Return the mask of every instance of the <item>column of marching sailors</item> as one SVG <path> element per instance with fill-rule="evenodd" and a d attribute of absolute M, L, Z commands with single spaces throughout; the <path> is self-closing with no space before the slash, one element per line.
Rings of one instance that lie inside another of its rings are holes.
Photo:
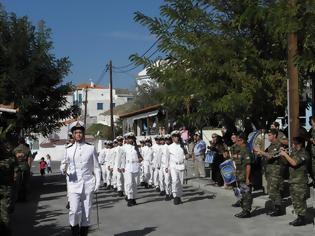
<path fill-rule="evenodd" d="M 155 142 L 153 143 L 150 136 L 140 141 L 141 146 L 138 148 L 135 135 L 131 132 L 124 135 L 124 137 L 118 136 L 114 141 L 104 141 L 104 149 L 101 150 L 98 157 L 99 163 L 101 167 L 103 184 L 106 190 L 117 192 L 119 197 L 125 196 L 125 198 L 129 207 L 136 205 L 137 193 L 137 189 L 139 185 L 147 189 L 154 188 L 157 193 L 158 191 L 160 196 L 165 196 L 165 201 L 169 201 L 173 199 L 174 205 L 182 204 L 181 198 L 183 193 L 182 187 L 183 183 L 185 166 L 184 162 L 185 158 L 185 154 L 184 147 L 180 144 L 180 131 L 174 131 L 169 135 L 155 137 Z"/>

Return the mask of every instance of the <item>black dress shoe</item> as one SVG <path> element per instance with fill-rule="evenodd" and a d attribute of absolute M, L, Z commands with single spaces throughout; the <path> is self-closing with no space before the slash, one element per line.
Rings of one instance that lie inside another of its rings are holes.
<path fill-rule="evenodd" d="M 144 186 L 147 190 L 149 187 L 148 182 L 147 184 L 146 182 Z"/>
<path fill-rule="evenodd" d="M 108 185 L 106 188 L 106 190 L 110 190 L 111 189 L 111 185 Z"/>
<path fill-rule="evenodd" d="M 80 230 L 79 225 L 75 225 L 77 226 L 71 226 L 72 236 L 79 236 L 80 234 Z"/>
<path fill-rule="evenodd" d="M 123 197 L 124 196 L 123 191 L 118 191 L 118 195 L 119 197 Z"/>
<path fill-rule="evenodd" d="M 173 203 L 175 204 L 173 205 L 178 205 L 182 203 L 181 199 L 179 197 L 175 197 Z"/>
<path fill-rule="evenodd" d="M 104 183 L 103 187 L 104 186 L 105 189 L 107 187 L 107 183 Z"/>
<path fill-rule="evenodd" d="M 160 188 L 158 187 L 156 187 L 155 191 L 158 192 L 160 192 Z"/>
<path fill-rule="evenodd" d="M 145 186 L 146 183 L 145 182 L 141 182 L 140 185 L 141 186 Z"/>
<path fill-rule="evenodd" d="M 125 200 L 126 201 L 128 202 L 128 197 L 126 195 Z"/>
<path fill-rule="evenodd" d="M 247 218 L 251 217 L 251 215 L 250 211 L 243 211 L 235 215 L 235 217 L 242 218 Z"/>
<path fill-rule="evenodd" d="M 113 188 L 114 192 L 117 192 L 117 188 Z"/>
<path fill-rule="evenodd" d="M 170 195 L 166 195 L 165 197 L 165 201 L 170 201 L 172 199 Z"/>
<path fill-rule="evenodd" d="M 165 196 L 166 194 L 166 192 L 165 191 L 161 191 L 159 195 L 161 196 Z"/>
<path fill-rule="evenodd" d="M 70 209 L 70 205 L 69 200 L 66 205 L 66 209 Z"/>
<path fill-rule="evenodd" d="M 148 185 L 148 188 L 153 188 L 153 186 L 152 185 Z"/>
<path fill-rule="evenodd" d="M 304 216 L 297 216 L 299 217 L 295 220 L 297 221 L 295 221 L 290 225 L 295 226 L 302 226 L 306 225 L 307 221 L 306 223 L 306 220 Z"/>
<path fill-rule="evenodd" d="M 128 207 L 132 207 L 134 205 L 132 201 L 134 199 L 128 199 L 127 204 Z"/>
<path fill-rule="evenodd" d="M 137 205 L 136 200 L 134 199 L 132 199 L 132 203 L 133 205 Z"/>
<path fill-rule="evenodd" d="M 80 229 L 80 236 L 87 236 L 88 235 L 88 231 L 89 227 L 85 226 L 82 226 Z"/>

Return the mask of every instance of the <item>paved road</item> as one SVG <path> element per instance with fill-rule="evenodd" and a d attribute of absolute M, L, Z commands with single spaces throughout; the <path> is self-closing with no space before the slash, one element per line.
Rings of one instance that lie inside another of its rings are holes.
<path fill-rule="evenodd" d="M 273 218 L 266 216 L 263 209 L 257 208 L 254 212 L 255 217 L 248 219 L 238 219 L 232 216 L 240 210 L 230 207 L 234 200 L 233 196 L 223 196 L 218 193 L 205 192 L 194 187 L 186 185 L 184 192 L 183 205 L 175 206 L 170 202 L 166 202 L 155 192 L 151 189 L 147 190 L 140 188 L 139 193 L 138 205 L 134 207 L 128 208 L 124 199 L 116 197 L 116 193 L 107 191 L 102 189 L 98 195 L 100 218 L 100 227 L 98 230 L 96 223 L 92 227 L 91 236 L 109 236 L 113 235 L 122 236 L 135 236 L 150 235 L 154 236 L 161 235 L 165 236 L 178 235 L 182 236 L 217 235 L 248 235 L 252 236 L 257 235 L 266 235 L 270 236 L 275 235 L 314 235 L 315 231 L 314 225 L 309 225 L 298 228 L 288 226 L 288 222 L 294 219 L 292 215 Z M 67 212 L 65 208 L 66 200 L 66 189 L 64 177 L 57 174 L 49 175 L 42 177 L 35 172 L 32 178 L 32 191 L 28 203 L 18 203 L 13 217 L 14 231 L 14 236 L 28 235 L 37 236 L 43 236 L 70 235 Z M 96 210 L 93 213 L 93 222 L 96 222 Z"/>

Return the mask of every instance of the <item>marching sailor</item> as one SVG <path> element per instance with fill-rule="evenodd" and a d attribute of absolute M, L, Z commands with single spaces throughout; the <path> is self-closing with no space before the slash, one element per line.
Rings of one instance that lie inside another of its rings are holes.
<path fill-rule="evenodd" d="M 109 148 L 108 150 L 107 142 L 109 141 L 106 141 L 108 140 L 104 141 L 104 147 L 100 152 L 98 158 L 100 166 L 101 164 L 101 169 L 103 184 L 106 189 L 107 186 L 107 171 L 108 173 L 106 166 L 106 156 L 108 152 Z"/>
<path fill-rule="evenodd" d="M 116 184 L 119 198 L 123 196 L 123 189 L 124 175 L 125 169 L 124 169 L 126 157 L 125 158 L 125 153 L 123 147 L 123 137 L 121 136 L 117 136 L 119 137 L 116 137 L 117 142 L 117 146 L 115 151 L 116 153 L 115 163 L 116 179 Z"/>
<path fill-rule="evenodd" d="M 127 134 L 126 135 L 126 145 L 123 146 L 126 158 L 125 164 L 126 165 L 122 168 L 125 169 L 125 190 L 126 198 L 128 203 L 127 204 L 128 207 L 136 205 L 137 184 L 139 176 L 140 167 L 140 163 L 142 160 L 139 150 L 137 146 L 135 134 L 131 132 Z"/>
<path fill-rule="evenodd" d="M 159 135 L 155 137 L 155 144 L 152 145 L 153 155 L 152 169 L 151 179 L 154 185 L 156 190 L 156 192 L 160 192 L 159 179 L 159 174 L 161 159 L 161 154 L 160 141 L 160 137 Z"/>
<path fill-rule="evenodd" d="M 185 155 L 184 148 L 181 146 L 180 141 L 180 131 L 176 130 L 174 130 L 171 134 L 173 143 L 172 144 L 168 146 L 170 159 L 170 163 L 169 163 L 172 182 L 172 191 L 174 199 L 174 205 L 177 205 L 182 203 L 181 199 L 183 192 L 183 185 L 184 177 L 185 165 L 184 160 L 185 162 Z"/>
<path fill-rule="evenodd" d="M 88 228 L 91 224 L 91 215 L 93 192 L 96 192 L 100 188 L 101 172 L 95 147 L 93 145 L 89 144 L 84 141 L 84 132 L 85 130 L 84 123 L 80 121 L 76 121 L 70 125 L 70 129 L 73 135 L 74 141 L 73 145 L 68 146 L 63 160 L 61 163 L 60 169 L 62 173 L 67 175 L 67 184 L 69 200 L 70 204 L 69 219 L 73 236 L 84 236 L 88 234 Z"/>
<path fill-rule="evenodd" d="M 165 196 L 166 194 L 165 200 L 167 201 L 171 200 L 170 193 L 171 195 L 171 184 L 170 180 L 169 161 L 169 153 L 168 146 L 165 142 L 166 137 L 161 137 L 160 146 L 161 144 L 161 167 L 159 171 L 160 188 L 161 190 L 160 194 L 161 196 Z"/>
<path fill-rule="evenodd" d="M 143 161 L 142 163 L 144 175 L 144 184 L 145 188 L 149 188 L 149 185 L 152 185 L 152 182 L 149 182 L 151 178 L 151 174 L 152 169 L 151 168 L 151 164 L 153 160 L 153 151 L 151 147 L 151 138 L 146 138 L 145 141 L 145 146 L 141 148 L 142 152 Z"/>

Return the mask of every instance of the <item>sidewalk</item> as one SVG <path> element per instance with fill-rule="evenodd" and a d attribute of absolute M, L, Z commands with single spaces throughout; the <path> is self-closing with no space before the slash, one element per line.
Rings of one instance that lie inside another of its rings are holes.
<path fill-rule="evenodd" d="M 204 191 L 210 192 L 218 196 L 230 197 L 234 197 L 234 193 L 231 189 L 227 189 L 211 185 L 211 178 L 201 178 L 193 177 L 193 166 L 192 161 L 188 161 L 187 166 L 187 174 L 186 178 L 187 184 L 191 185 L 195 187 Z M 269 199 L 268 195 L 263 194 L 262 190 L 252 191 L 253 199 L 253 209 L 264 209 L 266 203 Z M 309 216 L 314 218 L 315 214 L 315 189 L 311 187 L 311 197 L 307 200 L 308 212 Z M 286 214 L 294 214 L 294 210 L 290 198 L 284 198 L 283 203 L 286 207 Z"/>

